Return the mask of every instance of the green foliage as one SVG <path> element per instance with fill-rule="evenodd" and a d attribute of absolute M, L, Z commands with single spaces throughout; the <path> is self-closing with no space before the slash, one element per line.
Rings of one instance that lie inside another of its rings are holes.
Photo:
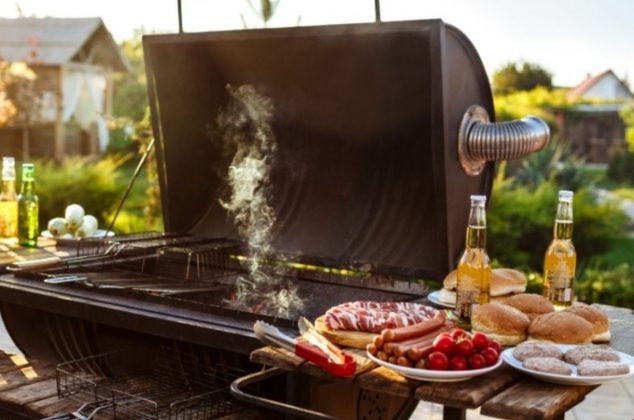
<path fill-rule="evenodd" d="M 113 77 L 114 86 L 113 91 L 113 115 L 117 117 L 125 117 L 131 120 L 136 121 L 142 120 L 146 109 L 148 105 L 145 69 L 141 36 L 142 36 L 143 28 L 135 31 L 133 38 L 123 41 L 120 45 L 120 49 L 130 65 L 130 69 L 129 73 L 123 74 L 115 74 Z"/>
<path fill-rule="evenodd" d="M 519 91 L 527 91 L 535 88 L 541 86 L 547 89 L 552 89 L 552 74 L 537 64 L 525 62 L 521 63 L 511 63 L 505 65 L 494 73 L 492 78 L 493 84 L 493 89 L 496 94 L 507 94 Z"/>
<path fill-rule="evenodd" d="M 625 107 L 621 110 L 619 114 L 625 126 L 626 134 L 626 139 L 628 143 L 628 147 L 629 151 L 634 152 L 634 105 L 630 105 Z"/>
<path fill-rule="evenodd" d="M 61 166 L 50 161 L 36 163 L 36 189 L 40 202 L 40 224 L 43 230 L 52 217 L 63 217 L 66 206 L 73 203 L 80 204 L 85 210 L 87 214 L 92 214 L 97 217 L 101 227 L 107 226 L 110 220 L 109 216 L 118 203 L 121 196 L 122 189 L 119 182 L 120 177 L 118 172 L 122 162 L 119 158 L 107 157 L 98 161 L 93 162 L 83 158 L 69 158 Z"/>
<path fill-rule="evenodd" d="M 543 255 L 552 237 L 552 230 L 557 202 L 558 190 L 562 187 L 550 179 L 542 182 L 534 189 L 524 186 L 515 186 L 511 178 L 495 184 L 488 213 L 488 224 L 491 238 L 487 244 L 491 255 L 502 265 L 540 273 L 543 267 Z M 575 225 L 574 242 L 578 252 L 578 266 L 582 268 L 588 265 L 592 259 L 613 249 L 616 240 L 622 237 L 626 218 L 622 211 L 613 203 L 597 203 L 592 193 L 587 189 L 582 188 L 576 191 L 574 202 L 574 213 Z"/>
<path fill-rule="evenodd" d="M 630 308 L 634 308 L 634 268 L 631 264 L 623 263 L 615 267 L 611 268 L 598 266 L 587 269 L 581 279 L 577 280 L 575 287 L 575 291 L 579 299 L 585 302 L 592 303 L 601 303 Z"/>
<path fill-rule="evenodd" d="M 634 183 L 634 152 L 629 150 L 624 151 L 619 151 L 615 152 L 610 160 L 607 172 L 607 177 L 608 179 L 617 183 Z"/>

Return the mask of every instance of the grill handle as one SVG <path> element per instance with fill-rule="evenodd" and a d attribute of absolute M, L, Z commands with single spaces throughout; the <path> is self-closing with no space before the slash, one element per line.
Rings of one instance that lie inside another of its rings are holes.
<path fill-rule="evenodd" d="M 326 420 L 335 420 L 335 418 L 322 413 L 285 403 L 246 393 L 242 388 L 252 384 L 264 381 L 275 376 L 286 373 L 286 372 L 279 368 L 270 368 L 241 377 L 232 382 L 230 389 L 232 395 L 237 399 L 256 406 L 305 419 Z"/>
<path fill-rule="evenodd" d="M 487 161 L 492 161 L 517 159 L 543 149 L 550 141 L 550 130 L 546 122 L 540 118 L 533 116 L 528 116 L 519 120 L 497 123 L 490 123 L 488 112 L 482 107 L 478 105 L 473 105 L 468 108 L 463 117 L 458 136 L 458 149 L 459 161 L 466 174 L 477 177 L 482 171 Z"/>

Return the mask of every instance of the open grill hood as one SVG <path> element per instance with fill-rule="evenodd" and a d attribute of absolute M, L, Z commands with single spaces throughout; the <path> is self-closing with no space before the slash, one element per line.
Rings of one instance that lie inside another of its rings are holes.
<path fill-rule="evenodd" d="M 230 98 L 225 87 L 249 84 L 272 101 L 275 108 L 273 130 L 278 143 L 271 175 L 272 202 L 277 218 L 273 234 L 276 252 L 311 257 L 342 265 L 370 265 L 384 272 L 423 278 L 441 278 L 452 268 L 463 245 L 470 193 L 490 193 L 494 165 L 489 162 L 479 176 L 466 176 L 458 162 L 457 138 L 464 111 L 476 103 L 494 115 L 490 86 L 481 62 L 471 43 L 459 30 L 438 20 L 408 22 L 145 36 L 144 44 L 153 127 L 156 138 L 165 229 L 210 237 L 238 238 L 232 218 L 218 202 L 229 193 L 225 177 L 232 157 L 223 151 L 223 141 L 209 129 Z"/>

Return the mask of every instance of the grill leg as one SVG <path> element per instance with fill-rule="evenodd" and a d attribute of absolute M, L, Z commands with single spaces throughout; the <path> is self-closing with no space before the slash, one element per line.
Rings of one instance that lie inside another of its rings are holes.
<path fill-rule="evenodd" d="M 466 410 L 467 409 L 454 407 L 444 406 L 443 409 L 443 420 L 466 420 Z"/>

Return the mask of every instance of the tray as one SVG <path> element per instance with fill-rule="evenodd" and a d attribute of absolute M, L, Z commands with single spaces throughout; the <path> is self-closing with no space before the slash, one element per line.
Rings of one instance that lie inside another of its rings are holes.
<path fill-rule="evenodd" d="M 439 300 L 440 292 L 438 291 L 433 291 L 427 295 L 427 299 L 432 303 L 438 306 L 446 308 L 451 308 L 451 309 L 455 308 L 455 304 L 449 304 L 445 302 L 443 302 Z"/>

